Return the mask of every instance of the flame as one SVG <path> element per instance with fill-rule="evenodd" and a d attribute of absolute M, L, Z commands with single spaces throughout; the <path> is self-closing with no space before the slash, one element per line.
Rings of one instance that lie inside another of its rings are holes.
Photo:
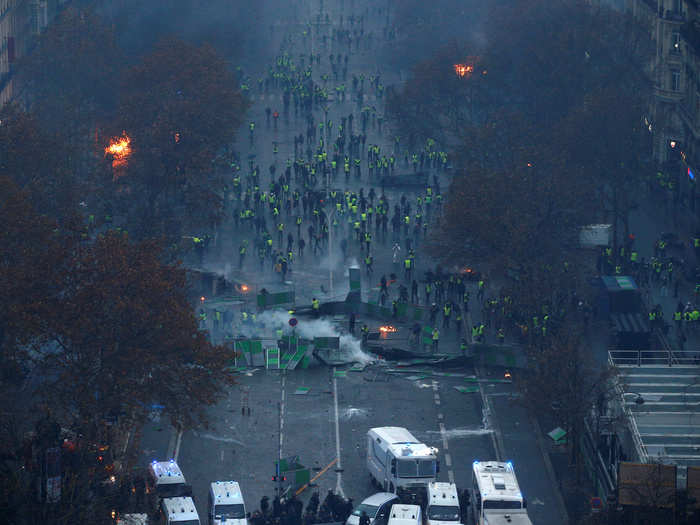
<path fill-rule="evenodd" d="M 386 326 L 381 326 L 379 327 L 379 331 L 383 333 L 394 333 L 398 331 L 397 328 L 392 325 L 384 325 Z"/>
<path fill-rule="evenodd" d="M 474 66 L 470 64 L 455 64 L 454 67 L 455 73 L 460 77 L 464 77 L 470 75 L 474 70 Z"/>
<path fill-rule="evenodd" d="M 124 166 L 131 152 L 130 142 L 131 140 L 124 130 L 120 137 L 110 139 L 110 143 L 105 149 L 105 155 L 112 155 L 112 168 Z"/>

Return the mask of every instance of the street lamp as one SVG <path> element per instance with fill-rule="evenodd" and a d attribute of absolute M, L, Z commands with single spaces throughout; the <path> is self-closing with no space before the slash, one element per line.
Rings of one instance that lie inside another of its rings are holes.
<path fill-rule="evenodd" d="M 332 224 L 332 219 L 337 211 L 336 208 L 332 208 L 329 214 L 327 214 L 328 240 L 328 246 L 329 268 L 329 292 L 332 299 L 333 296 L 333 274 L 332 251 L 332 233 L 333 229 Z"/>

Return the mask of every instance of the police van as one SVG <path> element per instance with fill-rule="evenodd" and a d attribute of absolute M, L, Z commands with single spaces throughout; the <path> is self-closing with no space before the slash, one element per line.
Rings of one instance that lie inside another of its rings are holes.
<path fill-rule="evenodd" d="M 423 525 L 421 507 L 417 505 L 398 504 L 394 504 L 391 508 L 387 525 Z"/>
<path fill-rule="evenodd" d="M 460 525 L 461 517 L 460 505 L 456 486 L 454 483 L 440 482 L 432 482 L 428 485 L 427 492 L 427 506 L 426 511 L 427 525 Z"/>
<path fill-rule="evenodd" d="M 474 518 L 474 522 L 478 525 L 532 525 L 526 510 L 526 500 L 521 493 L 512 463 L 508 462 L 484 461 L 473 461 L 472 486 L 470 492 L 470 504 Z"/>
<path fill-rule="evenodd" d="M 160 499 L 164 498 L 190 496 L 192 495 L 191 487 L 186 482 L 184 475 L 175 460 L 172 459 L 168 461 L 153 461 L 148 465 L 147 488 L 147 492 L 155 496 Z"/>
<path fill-rule="evenodd" d="M 161 500 L 161 509 L 160 516 L 162 525 L 201 525 L 200 520 L 192 497 L 174 497 Z"/>
<path fill-rule="evenodd" d="M 235 481 L 216 481 L 211 483 L 209 492 L 208 507 L 208 511 L 209 525 L 231 524 L 236 525 L 247 525 L 248 521 L 243 498 L 240 488 L 239 483 Z"/>
<path fill-rule="evenodd" d="M 367 466 L 372 480 L 385 491 L 401 495 L 423 496 L 428 483 L 435 481 L 439 470 L 439 462 L 437 458 L 437 449 L 419 442 L 407 429 L 399 427 L 377 427 L 369 430 L 367 434 Z"/>

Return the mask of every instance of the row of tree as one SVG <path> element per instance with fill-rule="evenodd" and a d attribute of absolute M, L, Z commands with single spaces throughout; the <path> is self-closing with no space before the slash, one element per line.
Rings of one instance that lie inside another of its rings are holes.
<path fill-rule="evenodd" d="M 105 495 L 93 451 L 114 448 L 115 432 L 106 432 L 106 421 L 121 426 L 142 424 L 156 406 L 175 424 L 184 428 L 207 423 L 206 408 L 216 402 L 233 380 L 226 368 L 233 356 L 229 349 L 212 345 L 194 315 L 187 272 L 178 261 L 177 240 L 187 235 L 200 236 L 221 219 L 223 189 L 230 173 L 231 147 L 249 104 L 239 88 L 240 79 L 228 60 L 237 53 L 234 48 L 222 55 L 223 40 L 213 45 L 169 37 L 152 43 L 153 35 L 141 35 L 149 46 L 135 51 L 129 38 L 135 24 L 158 11 L 156 1 L 140 12 L 126 0 L 106 21 L 84 1 L 65 9 L 40 37 L 34 51 L 18 64 L 17 79 L 27 105 L 0 107 L 0 294 L 0 397 L 4 408 L 0 423 L 0 506 L 7 521 L 20 524 L 45 519 L 50 511 L 52 523 L 109 522 L 114 499 Z M 52 427 L 67 429 L 76 450 L 64 449 L 63 496 L 60 502 L 47 507 L 37 504 L 36 478 L 27 471 L 33 460 L 43 461 L 46 447 L 59 444 Z M 52 413 L 35 438 L 33 455 L 23 439 L 40 413 Z M 128 137 L 128 149 L 120 154 L 105 153 L 111 140 Z"/>
<path fill-rule="evenodd" d="M 489 12 L 480 16 L 478 27 L 452 43 L 433 50 L 433 55 L 413 66 L 410 80 L 400 89 L 389 93 L 388 110 L 401 131 L 412 145 L 429 136 L 448 144 L 453 153 L 451 163 L 453 177 L 444 213 L 431 239 L 433 255 L 449 266 L 475 266 L 485 268 L 517 307 L 516 324 L 540 331 L 544 314 L 557 321 L 546 325 L 547 337 L 529 338 L 530 369 L 517 378 L 524 400 L 541 415 L 560 424 L 567 432 L 572 462 L 580 466 L 578 452 L 585 419 L 595 405 L 611 395 L 611 371 L 593 360 L 585 345 L 584 316 L 577 307 L 579 301 L 591 303 L 589 279 L 594 273 L 595 254 L 580 247 L 578 236 L 580 226 L 607 221 L 613 224 L 616 254 L 618 238 L 629 233 L 628 217 L 635 204 L 636 191 L 650 171 L 647 160 L 651 138 L 643 123 L 651 87 L 644 70 L 651 50 L 647 31 L 626 14 L 585 0 L 513 0 L 489 3 Z M 396 23 L 407 33 L 437 15 L 435 5 L 404 9 L 396 2 Z M 471 14 L 452 6 L 450 27 L 475 24 Z M 405 51 L 410 53 L 410 41 L 398 41 Z"/>
<path fill-rule="evenodd" d="M 67 8 L 41 37 L 35 49 L 18 68 L 19 81 L 26 90 L 30 116 L 44 134 L 31 140 L 14 141 L 15 158 L 21 164 L 28 155 L 38 150 L 47 151 L 33 161 L 35 168 L 45 167 L 44 181 L 60 185 L 62 194 L 69 193 L 73 198 L 60 203 L 71 210 L 82 200 L 97 221 L 117 217 L 121 226 L 138 238 L 163 235 L 173 239 L 185 234 L 195 235 L 211 227 L 221 218 L 223 189 L 227 181 L 231 144 L 249 105 L 239 88 L 239 76 L 213 47 L 205 43 L 199 45 L 171 37 L 160 41 L 136 60 L 129 58 L 117 43 L 119 35 L 102 19 L 92 11 Z M 114 137 L 129 137 L 129 151 L 115 163 L 113 155 L 104 152 Z M 21 176 L 20 185 L 43 182 L 30 179 L 30 174 Z M 22 117 L 16 109 L 11 111 L 9 125 Z M 48 154 L 52 156 L 53 164 L 44 163 Z M 49 205 L 40 211 L 55 212 Z"/>

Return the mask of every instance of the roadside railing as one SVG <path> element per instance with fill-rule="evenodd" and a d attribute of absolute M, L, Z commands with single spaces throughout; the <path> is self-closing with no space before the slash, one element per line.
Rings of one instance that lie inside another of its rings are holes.
<path fill-rule="evenodd" d="M 609 350 L 608 354 L 609 358 L 609 364 L 612 366 L 670 366 L 696 366 L 700 367 L 700 350 L 693 351 L 689 350 L 675 350 L 655 349 L 653 350 Z"/>

